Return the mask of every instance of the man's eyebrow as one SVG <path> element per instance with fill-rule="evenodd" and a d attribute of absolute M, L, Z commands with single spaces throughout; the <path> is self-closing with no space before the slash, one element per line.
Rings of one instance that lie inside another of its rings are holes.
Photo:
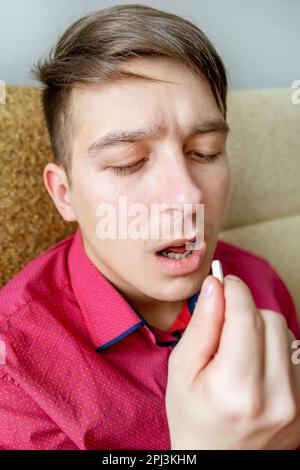
<path fill-rule="evenodd" d="M 88 148 L 86 154 L 88 156 L 92 153 L 103 149 L 107 147 L 115 145 L 119 143 L 130 143 L 139 142 L 152 137 L 162 135 L 167 129 L 163 126 L 159 125 L 149 126 L 149 127 L 131 130 L 117 130 L 109 131 L 91 144 Z M 188 134 L 190 136 L 200 135 L 212 132 L 218 132 L 227 135 L 230 130 L 228 123 L 222 119 L 216 119 L 202 122 L 195 124 L 189 129 Z"/>

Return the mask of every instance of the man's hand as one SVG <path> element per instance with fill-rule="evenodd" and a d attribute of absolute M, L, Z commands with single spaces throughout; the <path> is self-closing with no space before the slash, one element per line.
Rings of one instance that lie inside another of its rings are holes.
<path fill-rule="evenodd" d="M 204 283 L 192 317 L 182 337 L 169 356 L 166 396 L 166 409 L 172 449 L 295 449 L 300 443 L 300 365 L 293 365 L 291 343 L 295 338 L 288 328 L 286 321 L 281 314 L 267 310 L 257 310 L 250 289 L 240 278 L 225 276 L 224 285 L 212 276 L 208 276 Z M 213 285 L 210 297 L 204 293 L 208 282 Z"/>

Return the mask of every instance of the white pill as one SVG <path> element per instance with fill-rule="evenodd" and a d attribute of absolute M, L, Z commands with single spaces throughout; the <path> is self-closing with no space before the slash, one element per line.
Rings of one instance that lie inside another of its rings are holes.
<path fill-rule="evenodd" d="M 212 275 L 216 277 L 223 283 L 224 278 L 223 274 L 222 265 L 220 261 L 218 260 L 213 260 L 212 263 L 211 267 L 212 269 Z"/>

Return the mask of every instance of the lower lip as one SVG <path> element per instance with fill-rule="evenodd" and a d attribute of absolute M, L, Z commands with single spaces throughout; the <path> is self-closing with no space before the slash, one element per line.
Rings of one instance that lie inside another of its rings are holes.
<path fill-rule="evenodd" d="M 167 274 L 176 276 L 177 275 L 183 275 L 191 273 L 197 271 L 200 267 L 203 262 L 205 254 L 206 248 L 205 242 L 201 249 L 193 250 L 192 253 L 183 259 L 175 259 L 166 257 L 157 253 L 155 255 L 158 266 L 160 270 Z"/>

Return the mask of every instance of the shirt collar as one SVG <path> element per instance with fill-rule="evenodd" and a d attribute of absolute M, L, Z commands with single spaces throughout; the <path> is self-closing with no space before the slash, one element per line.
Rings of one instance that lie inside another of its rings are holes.
<path fill-rule="evenodd" d="M 143 332 L 147 338 L 153 343 L 157 343 L 157 329 L 151 327 L 148 323 L 129 303 L 92 262 L 86 254 L 82 239 L 80 228 L 78 228 L 75 233 L 68 255 L 68 268 L 73 291 L 81 310 L 92 340 L 93 344 L 97 350 L 105 349 L 126 336 L 135 330 L 142 327 Z M 188 299 L 188 308 L 192 315 L 199 293 L 198 292 Z M 165 333 L 164 340 L 160 345 L 166 345 L 177 342 L 171 334 Z M 162 337 L 160 334 L 160 341 Z"/>

